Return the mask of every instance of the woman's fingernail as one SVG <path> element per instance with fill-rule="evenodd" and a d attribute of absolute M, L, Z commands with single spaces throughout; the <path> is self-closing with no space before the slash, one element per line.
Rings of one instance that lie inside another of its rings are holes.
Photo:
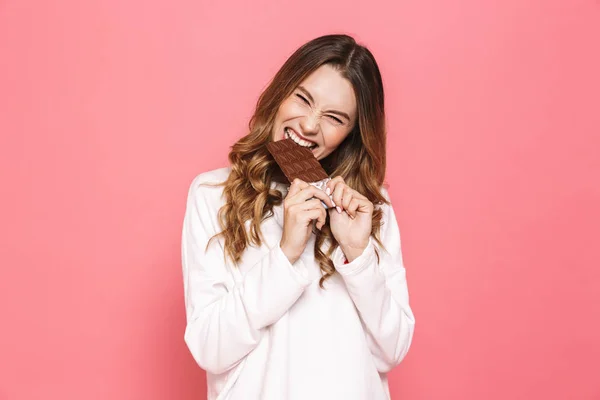
<path fill-rule="evenodd" d="M 333 207 L 337 207 L 334 201 L 331 199 L 333 206 Z"/>
<path fill-rule="evenodd" d="M 338 213 L 341 213 L 341 208 L 338 206 L 336 206 L 336 209 Z"/>
<path fill-rule="evenodd" d="M 326 194 L 329 195 L 331 194 L 331 191 L 329 187 L 327 187 L 326 190 Z"/>

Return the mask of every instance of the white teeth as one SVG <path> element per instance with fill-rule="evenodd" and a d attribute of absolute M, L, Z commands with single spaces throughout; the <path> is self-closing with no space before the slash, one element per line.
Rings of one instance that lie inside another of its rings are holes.
<path fill-rule="evenodd" d="M 286 127 L 285 132 L 286 136 L 291 139 L 296 143 L 304 147 L 306 147 L 311 148 L 316 146 L 316 145 L 310 142 L 304 140 L 300 138 L 292 131 Z"/>

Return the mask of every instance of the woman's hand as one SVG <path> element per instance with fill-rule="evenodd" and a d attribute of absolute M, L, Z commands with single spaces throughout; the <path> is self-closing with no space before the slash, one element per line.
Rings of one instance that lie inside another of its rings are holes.
<path fill-rule="evenodd" d="M 280 242 L 280 247 L 292 265 L 298 259 L 303 252 L 309 237 L 312 233 L 312 223 L 316 220 L 316 227 L 320 230 L 326 222 L 327 213 L 324 207 L 321 203 L 321 199 L 329 207 L 333 207 L 333 203 L 327 194 L 322 190 L 299 179 L 295 179 L 292 183 L 283 204 L 284 208 L 284 221 L 282 238 Z"/>
<path fill-rule="evenodd" d="M 360 193 L 346 185 L 342 177 L 338 176 L 327 183 L 326 189 L 326 193 L 331 193 L 333 200 L 337 207 L 329 210 L 330 223 L 330 227 L 333 234 L 349 262 L 360 256 L 368 244 L 368 241 L 372 231 L 372 218 L 374 207 L 373 203 Z"/>

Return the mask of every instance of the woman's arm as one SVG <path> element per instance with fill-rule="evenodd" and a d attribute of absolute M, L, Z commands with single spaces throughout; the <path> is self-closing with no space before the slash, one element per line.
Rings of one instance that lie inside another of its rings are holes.
<path fill-rule="evenodd" d="M 378 265 L 375 250 L 376 243 L 370 237 L 368 245 L 361 255 L 349 263 L 344 264 L 345 258 L 341 248 L 337 248 L 332 257 L 336 270 L 340 273 L 355 304 L 367 333 L 367 339 L 378 370 L 384 374 L 400 363 L 407 353 L 411 343 L 414 331 L 415 319 L 409 304 L 409 298 L 406 280 L 406 271 L 403 265 L 399 230 L 392 204 L 382 206 L 384 223 L 381 229 L 381 240 L 387 251 L 378 248 L 380 260 Z M 383 188 L 382 192 L 389 201 L 388 191 Z"/>
<path fill-rule="evenodd" d="M 196 362 L 205 370 L 214 374 L 223 373 L 236 365 L 257 346 L 265 328 L 277 321 L 294 303 L 310 283 L 305 274 L 305 268 L 301 261 L 291 264 L 278 244 L 248 270 L 242 282 L 234 284 L 225 266 L 222 246 L 214 240 L 206 252 L 206 244 L 214 232 L 211 214 L 219 211 L 211 209 L 197 177 L 190 187 L 184 220 L 182 238 L 182 258 L 187 324 L 185 332 L 185 341 Z"/>

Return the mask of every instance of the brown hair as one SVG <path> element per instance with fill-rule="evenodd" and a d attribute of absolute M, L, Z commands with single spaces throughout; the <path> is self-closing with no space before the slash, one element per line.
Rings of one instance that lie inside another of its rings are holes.
<path fill-rule="evenodd" d="M 317 69 L 326 64 L 333 67 L 352 84 L 356 95 L 358 116 L 356 125 L 335 151 L 320 162 L 330 176 L 342 176 L 347 185 L 361 193 L 376 205 L 387 202 L 380 190 L 384 180 L 386 161 L 386 140 L 383 85 L 379 69 L 371 52 L 348 35 L 325 35 L 310 41 L 295 51 L 284 64 L 258 99 L 255 111 L 249 123 L 249 133 L 234 144 L 229 155 L 231 170 L 228 180 L 216 186 L 224 186 L 223 193 L 227 202 L 219 211 L 219 221 L 223 231 L 213 237 L 224 235 L 225 255 L 237 264 L 249 243 L 260 246 L 262 242 L 261 221 L 273 215 L 272 207 L 283 202 L 282 192 L 271 188 L 274 172 L 278 167 L 265 146 L 271 139 L 271 131 L 279 106 L 297 87 L 301 82 Z M 328 219 L 321 231 L 315 229 L 316 238 L 314 254 L 322 272 L 320 287 L 335 271 L 331 257 L 338 244 L 331 232 Z M 383 248 L 379 236 L 382 212 L 379 207 L 375 207 L 372 225 L 372 237 Z M 332 241 L 326 255 L 320 248 L 327 238 Z M 246 231 L 244 223 L 251 219 L 250 232 Z"/>

